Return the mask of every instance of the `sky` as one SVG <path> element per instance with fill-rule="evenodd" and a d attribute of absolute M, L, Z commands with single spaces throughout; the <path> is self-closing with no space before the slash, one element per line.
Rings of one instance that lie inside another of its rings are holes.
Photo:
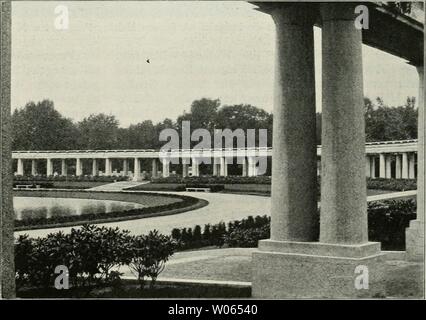
<path fill-rule="evenodd" d="M 93 113 L 115 114 L 123 127 L 147 120 L 160 121 L 167 117 L 175 120 L 177 116 L 190 109 L 191 101 L 205 97 L 221 100 L 222 105 L 239 104 L 250 104 L 272 112 L 273 104 L 274 54 L 275 28 L 270 16 L 253 10 L 254 6 L 245 2 L 181 2 L 123 2 L 93 2 L 12 2 L 12 109 L 22 107 L 29 101 L 53 100 L 57 110 L 67 117 L 79 121 Z M 364 95 L 374 100 L 379 95 L 387 105 L 403 105 L 408 96 L 418 96 L 418 79 L 416 70 L 405 61 L 364 45 L 363 49 Z M 321 30 L 315 27 L 315 43 L 317 110 L 321 111 Z M 69 15 L 69 29 L 59 30 L 54 26 L 58 15 L 54 9 L 59 5 L 66 5 Z"/>

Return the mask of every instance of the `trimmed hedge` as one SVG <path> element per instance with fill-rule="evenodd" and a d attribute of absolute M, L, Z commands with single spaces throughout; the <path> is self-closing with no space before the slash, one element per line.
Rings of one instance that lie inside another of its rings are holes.
<path fill-rule="evenodd" d="M 229 247 L 257 247 L 258 241 L 270 237 L 270 217 L 264 216 L 248 217 L 248 218 L 231 222 L 226 226 L 223 222 L 213 225 L 205 225 L 201 233 L 201 227 L 197 225 L 193 228 L 172 229 L 172 238 L 177 241 L 177 245 L 179 250 L 192 249 L 208 246 L 214 246 L 221 247 L 225 245 Z M 405 231 L 409 224 L 409 221 L 416 218 L 416 204 L 414 200 L 411 199 L 407 200 L 391 200 L 379 202 L 372 202 L 368 204 L 368 210 L 369 240 L 380 242 L 383 250 L 405 250 Z M 317 222 L 315 231 L 317 242 L 319 239 L 319 210 L 316 216 Z"/>
<path fill-rule="evenodd" d="M 165 178 L 155 178 L 151 179 L 151 182 L 158 185 L 162 184 L 187 185 L 225 185 L 225 190 L 227 185 L 237 184 L 244 185 L 242 184 L 261 185 L 271 185 L 271 177 L 267 176 L 246 177 L 240 176 L 231 176 L 223 177 L 207 176 L 191 177 L 172 176 Z M 367 178 L 367 189 L 375 189 L 397 191 L 416 190 L 417 186 L 415 179 L 401 179 Z M 318 190 L 320 190 L 320 177 L 317 177 Z"/>
<path fill-rule="evenodd" d="M 197 177 L 193 176 L 189 177 L 173 176 L 165 178 L 152 178 L 150 182 L 157 183 L 165 183 L 186 184 L 184 185 L 193 184 L 205 184 L 203 185 L 217 184 L 271 184 L 271 177 L 267 176 L 246 177 L 240 176 L 229 176 L 225 177 L 215 176 L 201 176 Z"/>
<path fill-rule="evenodd" d="M 416 190 L 417 188 L 417 181 L 414 179 L 391 179 L 377 178 L 373 179 L 369 178 L 368 177 L 367 182 L 368 189 L 375 189 L 386 190 L 399 191 Z"/>

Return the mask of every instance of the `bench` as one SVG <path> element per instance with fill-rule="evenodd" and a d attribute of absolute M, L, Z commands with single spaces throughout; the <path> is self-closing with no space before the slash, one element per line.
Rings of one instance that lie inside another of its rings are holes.
<path fill-rule="evenodd" d="M 211 190 L 210 188 L 206 187 L 207 188 L 192 187 L 188 187 L 187 186 L 186 191 L 191 192 L 210 192 Z"/>
<path fill-rule="evenodd" d="M 28 189 L 32 187 L 34 185 L 28 184 L 24 184 L 26 185 L 16 185 L 16 188 L 21 189 Z"/>

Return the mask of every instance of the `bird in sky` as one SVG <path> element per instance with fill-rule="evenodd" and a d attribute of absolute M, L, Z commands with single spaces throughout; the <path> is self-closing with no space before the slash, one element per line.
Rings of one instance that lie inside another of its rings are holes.
<path fill-rule="evenodd" d="M 150 59 L 147 59 L 146 62 L 149 63 L 150 63 Z"/>

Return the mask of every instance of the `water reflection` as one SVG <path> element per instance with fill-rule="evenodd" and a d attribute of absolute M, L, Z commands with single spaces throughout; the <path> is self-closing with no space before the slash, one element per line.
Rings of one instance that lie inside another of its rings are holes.
<path fill-rule="evenodd" d="M 105 213 L 117 211 L 122 211 L 145 207 L 140 204 L 126 202 L 107 200 L 79 199 L 63 198 L 52 198 L 30 197 L 14 197 L 14 209 L 16 220 L 22 220 L 38 218 L 46 218 L 64 216 L 88 214 Z"/>

